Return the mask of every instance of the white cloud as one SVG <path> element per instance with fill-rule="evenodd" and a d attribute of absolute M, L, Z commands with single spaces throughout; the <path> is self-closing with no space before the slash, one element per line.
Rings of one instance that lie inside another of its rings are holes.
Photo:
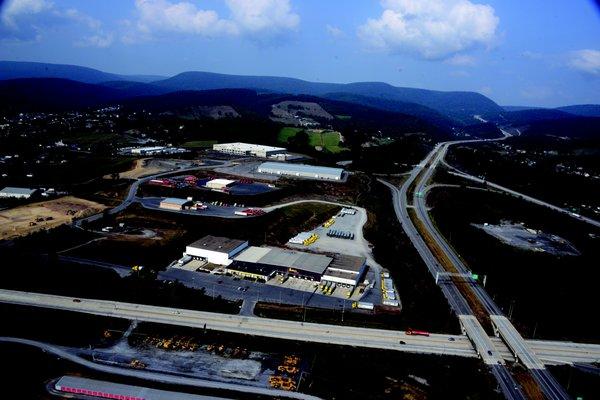
<path fill-rule="evenodd" d="M 136 7 L 139 14 L 139 18 L 137 22 L 137 27 L 142 33 L 147 34 L 158 31 L 170 31 L 180 33 L 187 33 L 200 34 L 209 36 L 215 34 L 224 32 L 233 33 L 237 29 L 230 22 L 220 19 L 218 15 L 215 11 L 198 9 L 194 4 L 187 2 L 172 3 L 165 0 L 136 0 Z"/>
<path fill-rule="evenodd" d="M 570 59 L 568 63 L 570 67 L 588 74 L 596 76 L 600 76 L 600 51 L 591 49 L 583 49 L 581 50 L 575 51 L 570 54 Z"/>
<path fill-rule="evenodd" d="M 297 28 L 301 18 L 291 10 L 291 5 L 289 0 L 226 0 L 226 3 L 231 12 L 233 22 L 238 26 L 240 30 L 253 33 L 266 32 L 275 32 L 293 30 Z"/>
<path fill-rule="evenodd" d="M 2 15 L 0 19 L 0 36 L 2 41 L 15 43 L 35 41 L 40 41 L 48 31 L 64 27 L 73 24 L 84 27 L 83 35 L 88 34 L 90 39 L 97 36 L 95 41 L 99 44 L 105 45 L 108 40 L 99 40 L 100 36 L 108 37 L 102 31 L 101 22 L 74 8 L 67 9 L 58 7 L 52 2 L 48 0 L 9 0 L 2 10 Z"/>
<path fill-rule="evenodd" d="M 328 34 L 332 37 L 336 39 L 344 37 L 345 35 L 344 31 L 342 30 L 338 27 L 327 24 L 326 26 L 326 30 Z"/>
<path fill-rule="evenodd" d="M 18 29 L 17 21 L 20 17 L 37 14 L 50 10 L 53 6 L 53 4 L 46 0 L 9 0 L 2 10 L 2 22 L 7 26 L 13 29 Z"/>
<path fill-rule="evenodd" d="M 103 32 L 98 34 L 85 37 L 81 40 L 75 43 L 77 46 L 84 47 L 90 47 L 105 48 L 109 47 L 113 44 L 114 40 L 114 35 L 111 33 L 104 34 Z"/>
<path fill-rule="evenodd" d="M 231 14 L 229 18 L 223 18 L 214 10 L 198 8 L 195 4 L 187 1 L 173 2 L 166 0 L 136 0 L 135 4 L 138 14 L 138 19 L 132 24 L 138 32 L 130 32 L 126 35 L 125 42 L 135 41 L 136 36 L 140 39 L 150 39 L 160 33 L 169 33 L 190 34 L 209 37 L 218 36 L 234 36 L 245 35 L 258 37 L 263 36 L 277 35 L 297 28 L 300 20 L 299 16 L 292 12 L 289 0 L 226 0 L 225 3 Z"/>
<path fill-rule="evenodd" d="M 426 59 L 443 59 L 477 46 L 491 46 L 496 39 L 496 31 L 500 20 L 495 14 L 495 10 L 490 5 L 476 4 L 468 0 L 383 0 L 382 5 L 385 9 L 378 19 L 368 19 L 366 23 L 359 27 L 358 34 L 369 49 L 398 53 L 405 52 L 414 53 Z"/>
<path fill-rule="evenodd" d="M 475 65 L 476 61 L 476 59 L 472 56 L 460 54 L 455 54 L 455 55 L 445 60 L 445 62 L 451 65 L 458 66 L 471 66 Z"/>

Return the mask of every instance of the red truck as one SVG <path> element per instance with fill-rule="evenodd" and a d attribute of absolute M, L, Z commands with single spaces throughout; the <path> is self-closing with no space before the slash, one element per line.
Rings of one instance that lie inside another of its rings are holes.
<path fill-rule="evenodd" d="M 418 330 L 414 330 L 410 328 L 405 331 L 406 335 L 423 336 L 430 336 L 430 333 L 426 331 Z"/>
<path fill-rule="evenodd" d="M 153 179 L 148 182 L 149 186 L 150 185 L 166 187 L 173 188 L 175 187 L 175 182 L 169 179 Z"/>

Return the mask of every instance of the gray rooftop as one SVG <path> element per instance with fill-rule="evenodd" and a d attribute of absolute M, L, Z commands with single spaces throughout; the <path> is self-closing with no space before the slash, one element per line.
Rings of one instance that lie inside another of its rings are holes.
<path fill-rule="evenodd" d="M 315 273 L 322 274 L 332 261 L 332 258 L 324 255 L 308 253 L 285 249 L 270 247 L 250 247 L 234 259 L 237 261 L 241 261 L 286 267 Z"/>
<path fill-rule="evenodd" d="M 1 190 L 0 191 L 2 193 L 13 194 L 26 195 L 30 195 L 34 193 L 37 189 L 24 188 L 16 187 L 6 187 Z"/>
<path fill-rule="evenodd" d="M 211 236 L 213 235 L 208 235 L 192 243 L 188 246 L 193 248 L 206 250 L 213 251 L 224 252 L 228 253 L 236 249 L 247 242 L 240 240 L 221 237 Z"/>
<path fill-rule="evenodd" d="M 354 273 L 358 273 L 362 269 L 366 262 L 366 257 L 355 256 L 343 254 L 335 254 L 333 260 L 333 261 L 329 267 L 336 269 L 350 272 Z"/>
<path fill-rule="evenodd" d="M 182 205 L 182 206 L 190 202 L 190 201 L 186 199 L 176 198 L 166 198 L 162 200 L 161 203 L 167 203 L 171 204 Z"/>
<path fill-rule="evenodd" d="M 325 167 L 321 166 L 316 166 L 304 164 L 283 163 L 273 162 L 265 162 L 258 166 L 259 170 L 265 169 L 272 170 L 283 171 L 291 173 L 302 173 L 322 175 L 341 175 L 344 170 L 340 168 Z"/>

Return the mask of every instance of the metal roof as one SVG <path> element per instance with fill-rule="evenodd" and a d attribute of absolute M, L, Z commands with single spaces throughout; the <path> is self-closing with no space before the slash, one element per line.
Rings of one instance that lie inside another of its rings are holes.
<path fill-rule="evenodd" d="M 16 187 L 6 187 L 1 190 L 0 191 L 2 193 L 11 194 L 26 195 L 30 195 L 34 193 L 37 189 L 24 188 Z"/>
<path fill-rule="evenodd" d="M 191 201 L 186 199 L 174 198 L 166 198 L 162 200 L 161 203 L 167 203 L 171 204 L 182 205 L 182 206 L 186 204 Z"/>
<path fill-rule="evenodd" d="M 269 249 L 271 248 L 263 247 L 250 246 L 245 250 L 235 257 L 235 260 L 245 262 L 256 263 L 271 250 Z"/>
<path fill-rule="evenodd" d="M 322 274 L 332 261 L 332 258 L 324 255 L 302 252 L 291 250 L 272 247 L 250 247 L 234 259 L 237 261 L 272 265 L 290 268 Z"/>
<path fill-rule="evenodd" d="M 62 376 L 55 384 L 56 388 L 86 389 L 98 392 L 110 393 L 116 395 L 136 397 L 141 399 L 164 400 L 228 400 L 226 398 L 192 394 L 180 392 L 175 392 L 144 387 L 98 380 L 73 376 Z M 65 392 L 67 390 L 60 390 Z"/>
<path fill-rule="evenodd" d="M 188 245 L 188 247 L 205 250 L 229 253 L 247 242 L 240 240 L 221 237 L 211 236 L 213 235 L 208 235 Z"/>
<path fill-rule="evenodd" d="M 314 175 L 330 175 L 341 176 L 344 170 L 340 168 L 325 167 L 321 166 L 316 166 L 304 164 L 281 163 L 275 162 L 263 162 L 258 168 L 260 171 L 265 169 L 270 170 L 283 171 L 287 173 L 302 173 Z"/>
<path fill-rule="evenodd" d="M 229 185 L 234 183 L 237 181 L 233 180 L 226 179 L 220 178 L 216 178 L 218 179 L 214 179 L 210 180 L 206 183 L 207 185 L 213 183 L 211 184 Z"/>
<path fill-rule="evenodd" d="M 342 271 L 345 271 L 353 273 L 359 273 L 365 265 L 366 261 L 366 257 L 355 256 L 343 254 L 335 254 L 333 260 L 333 261 L 329 267 L 335 269 Z"/>
<path fill-rule="evenodd" d="M 259 150 L 266 151 L 285 151 L 288 149 L 281 147 L 277 147 L 264 145 L 254 144 L 239 142 L 234 142 L 230 143 L 213 144 L 213 149 L 231 148 L 242 151 L 255 151 Z"/>

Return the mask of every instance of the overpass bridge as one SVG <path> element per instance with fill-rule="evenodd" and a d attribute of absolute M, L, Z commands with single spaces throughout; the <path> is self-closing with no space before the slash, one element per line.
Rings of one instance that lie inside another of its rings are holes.
<path fill-rule="evenodd" d="M 600 362 L 600 345 L 538 340 L 523 340 L 527 346 L 526 353 L 521 348 L 517 353 L 499 337 L 489 337 L 472 316 L 462 316 L 461 323 L 465 332 L 470 331 L 471 335 L 430 334 L 430 336 L 409 335 L 402 331 L 353 327 L 261 318 L 252 316 L 233 315 L 191 310 L 103 300 L 77 298 L 64 296 L 0 289 L 0 303 L 62 310 L 130 320 L 150 322 L 251 335 L 309 342 L 400 351 L 412 353 L 476 358 L 480 356 L 487 365 L 499 365 L 509 361 L 521 360 L 522 354 L 528 354 L 530 358 L 527 362 L 537 366 L 580 363 L 585 364 Z M 475 346 L 468 337 L 476 337 L 482 342 Z M 491 354 L 476 351 L 476 347 L 480 349 L 493 349 Z"/>

